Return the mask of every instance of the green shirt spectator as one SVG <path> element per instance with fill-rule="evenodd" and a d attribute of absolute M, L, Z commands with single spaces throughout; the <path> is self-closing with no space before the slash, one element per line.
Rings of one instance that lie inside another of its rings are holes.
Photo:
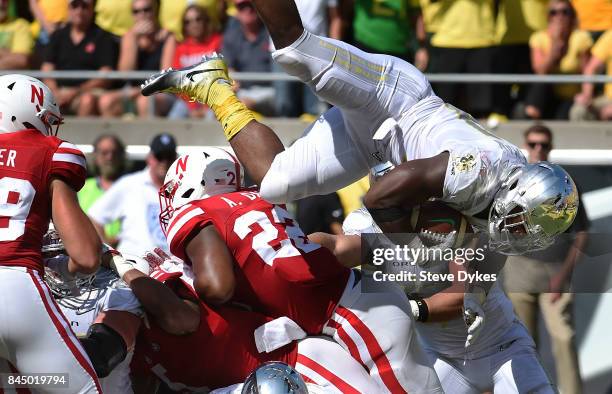
<path fill-rule="evenodd" d="M 106 192 L 101 186 L 98 177 L 91 177 L 86 180 L 84 186 L 78 193 L 79 203 L 84 212 L 87 212 L 94 202 Z M 117 220 L 105 226 L 105 233 L 108 239 L 116 239 L 121 229 L 120 222 Z"/>
<path fill-rule="evenodd" d="M 411 60 L 416 49 L 415 28 L 415 19 L 418 14 L 418 1 L 412 0 L 355 0 L 354 19 L 353 23 L 355 44 L 366 51 L 384 53 Z"/>
<path fill-rule="evenodd" d="M 95 176 L 87 179 L 84 186 L 78 193 L 78 197 L 80 205 L 84 212 L 88 213 L 90 208 L 114 183 L 125 171 L 125 148 L 123 143 L 116 135 L 104 134 L 98 137 L 93 144 L 94 148 L 93 156 Z M 105 237 L 112 246 L 116 246 L 121 227 L 120 221 L 118 220 L 107 224 L 104 228 Z"/>

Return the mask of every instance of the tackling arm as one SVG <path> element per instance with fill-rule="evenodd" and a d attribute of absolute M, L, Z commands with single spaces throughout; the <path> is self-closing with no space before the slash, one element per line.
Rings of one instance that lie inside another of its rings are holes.
<path fill-rule="evenodd" d="M 82 210 L 78 202 L 76 193 L 68 184 L 57 178 L 51 180 L 49 188 L 51 196 L 51 206 L 53 222 L 65 246 L 67 253 L 71 258 L 73 266 L 69 266 L 68 270 L 88 274 L 96 272 L 99 267 L 101 259 L 101 242 L 95 229 L 89 219 Z"/>
<path fill-rule="evenodd" d="M 174 335 L 185 335 L 196 331 L 199 325 L 200 320 L 199 309 L 193 302 L 179 298 L 168 286 L 154 279 L 149 277 L 137 269 L 131 269 L 124 274 L 122 278 L 132 290 L 146 311 L 151 314 L 162 329 L 167 332 Z"/>
<path fill-rule="evenodd" d="M 351 268 L 361 265 L 361 237 L 358 235 L 337 235 L 320 232 L 316 232 L 308 235 L 309 241 L 319 244 L 332 252 L 343 266 Z"/>

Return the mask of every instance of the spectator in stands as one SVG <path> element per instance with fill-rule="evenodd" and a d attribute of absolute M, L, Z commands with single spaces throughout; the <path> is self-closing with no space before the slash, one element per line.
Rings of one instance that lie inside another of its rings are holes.
<path fill-rule="evenodd" d="M 119 40 L 132 26 L 134 22 L 132 15 L 132 2 L 129 0 L 123 0 L 119 1 L 115 0 L 96 0 L 95 6 L 96 16 L 96 24 L 103 29 L 113 34 Z"/>
<path fill-rule="evenodd" d="M 0 69 L 23 69 L 28 68 L 29 62 L 29 57 L 32 50 L 33 42 L 28 22 L 23 19 L 10 17 L 9 12 L 9 6 L 10 0 L 0 0 Z"/>
<path fill-rule="evenodd" d="M 70 0 L 69 7 L 69 23 L 54 32 L 46 49 L 42 66 L 42 71 L 64 70 L 89 70 L 110 71 L 115 67 L 117 59 L 117 51 L 116 44 L 111 34 L 103 30 L 94 23 L 94 0 Z M 80 116 L 90 116 L 96 114 L 98 98 L 111 81 L 103 79 L 92 79 L 84 81 L 76 79 L 47 79 L 43 81 L 51 88 L 63 114 L 76 114 Z"/>
<path fill-rule="evenodd" d="M 93 153 L 94 161 L 93 171 L 96 175 L 87 179 L 83 187 L 78 193 L 78 197 L 81 208 L 87 213 L 96 200 L 100 198 L 115 182 L 124 173 L 126 165 L 125 148 L 123 143 L 116 135 L 108 134 L 103 134 L 96 138 L 93 145 L 94 149 Z M 115 247 L 118 241 L 117 239 L 120 229 L 120 222 L 117 220 L 104 226 L 104 234 L 105 238 L 111 246 Z"/>
<path fill-rule="evenodd" d="M 531 66 L 529 40 L 532 33 L 545 29 L 547 24 L 547 10 L 548 0 L 500 0 L 498 7 L 496 26 L 496 42 L 497 46 L 494 51 L 492 70 L 496 73 L 507 74 L 529 74 L 533 73 Z M 522 85 L 502 84 L 494 84 L 494 102 L 493 113 L 489 118 L 489 125 L 494 126 L 501 121 L 505 121 L 511 114 L 513 102 L 524 99 L 526 86 Z"/>
<path fill-rule="evenodd" d="M 576 14 L 569 0 L 551 0 L 548 7 L 548 25 L 546 29 L 537 32 L 532 35 L 529 42 L 531 53 L 531 61 L 534 72 L 541 75 L 552 74 L 577 74 L 582 73 L 588 61 L 589 51 L 593 43 L 591 37 L 587 32 L 576 29 Z M 575 95 L 579 92 L 580 88 L 578 84 L 535 84 L 531 87 L 526 100 L 525 114 L 530 118 L 535 119 L 549 118 L 560 119 L 567 119 Z"/>
<path fill-rule="evenodd" d="M 215 31 L 221 31 L 226 21 L 226 9 L 227 7 L 226 0 L 161 0 L 160 9 L 160 20 L 163 28 L 172 32 L 179 41 L 185 39 L 182 35 L 184 30 L 183 22 L 185 12 L 188 6 L 196 5 L 201 7 L 206 10 L 207 15 L 212 26 Z"/>
<path fill-rule="evenodd" d="M 234 0 L 237 11 L 236 19 L 238 23 L 234 21 L 229 22 L 224 34 L 222 51 L 228 66 L 232 71 L 247 72 L 270 72 L 272 59 L 270 53 L 271 40 L 257 13 L 250 0 Z M 251 109 L 266 115 L 272 115 L 274 111 L 274 100 L 275 92 L 271 83 L 257 82 L 243 82 L 236 85 L 238 98 Z"/>
<path fill-rule="evenodd" d="M 417 46 L 415 33 L 417 24 L 416 19 L 421 16 L 418 6 L 413 6 L 414 1 L 398 0 L 381 0 L 377 1 L 367 0 L 354 0 L 353 44 L 367 52 L 380 53 L 385 53 L 413 62 Z"/>
<path fill-rule="evenodd" d="M 183 28 L 182 32 L 183 40 L 178 43 L 174 52 L 174 57 L 172 63 L 173 68 L 181 68 L 193 65 L 201 61 L 202 56 L 221 51 L 222 45 L 222 36 L 219 31 L 215 30 L 214 26 L 211 22 L 205 9 L 197 5 L 191 5 L 186 8 L 183 18 Z M 208 109 L 205 105 L 195 102 L 188 102 L 188 98 L 176 100 L 168 116 L 170 118 L 203 117 Z"/>
<path fill-rule="evenodd" d="M 50 35 L 67 21 L 68 17 L 68 0 L 29 0 L 30 11 L 35 20 L 32 29 L 36 37 L 37 43 L 41 47 L 49 43 Z"/>
<path fill-rule="evenodd" d="M 583 83 L 581 92 L 574 97 L 574 104 L 570 112 L 570 120 L 612 120 L 612 83 L 606 83 L 604 90 L 604 94 L 598 97 L 594 97 L 594 85 L 591 83 Z M 612 29 L 610 29 L 599 38 L 591 50 L 591 57 L 584 70 L 584 75 L 593 75 L 599 73 L 606 66 L 606 72 L 608 76 L 612 76 Z"/>
<path fill-rule="evenodd" d="M 612 1 L 608 0 L 572 0 L 572 4 L 576 12 L 579 25 L 580 30 L 588 31 L 591 35 L 594 42 L 607 30 L 612 28 Z"/>
<path fill-rule="evenodd" d="M 134 20 L 134 25 L 121 39 L 118 67 L 119 71 L 150 70 L 154 71 L 171 67 L 176 43 L 172 33 L 160 27 L 157 16 L 158 5 L 156 0 L 133 0 L 131 10 Z M 149 99 L 154 100 L 155 115 L 162 116 L 168 113 L 174 100 L 173 96 L 165 94 L 157 95 L 151 98 L 141 96 L 139 87 L 140 81 L 128 83 L 123 89 L 110 91 L 101 96 L 99 102 L 99 111 L 102 116 L 111 117 L 122 115 L 131 104 L 135 102 L 137 114 L 142 117 L 150 116 Z"/>
<path fill-rule="evenodd" d="M 305 29 L 320 36 L 324 36 L 336 39 L 341 39 L 342 26 L 342 22 L 338 5 L 338 0 L 296 0 L 296 4 Z M 319 101 L 312 91 L 305 84 L 297 82 L 280 81 L 273 83 L 276 91 L 275 108 L 276 115 L 287 117 L 295 117 L 305 113 L 317 115 L 325 111 L 326 105 Z M 273 70 L 276 72 L 282 72 L 282 68 L 273 62 Z"/>
<path fill-rule="evenodd" d="M 146 158 L 146 167 L 141 171 L 121 177 L 97 200 L 89 210 L 89 214 L 99 234 L 104 237 L 103 226 L 120 219 L 121 225 L 121 230 L 118 237 L 119 241 L 117 248 L 121 253 L 140 255 L 158 246 L 168 252 L 166 240 L 159 224 L 159 215 L 160 211 L 158 192 L 163 183 L 167 170 L 177 157 L 175 140 L 169 133 L 163 133 L 154 137 L 150 145 L 150 151 Z"/>
<path fill-rule="evenodd" d="M 547 331 L 550 336 L 556 367 L 558 385 L 562 393 L 575 394 L 581 393 L 581 384 L 580 371 L 575 343 L 575 332 L 573 320 L 573 295 L 570 285 L 573 269 L 579 259 L 579 252 L 584 250 L 588 236 L 589 220 L 582 204 L 578 204 L 578 214 L 571 228 L 548 249 L 519 256 L 510 256 L 505 264 L 504 273 L 504 281 L 505 289 L 514 306 L 515 312 L 525 325 L 538 345 L 538 316 L 541 311 Z M 528 161 L 532 163 L 547 160 L 553 145 L 552 132 L 547 126 L 537 124 L 527 129 L 524 134 L 525 147 L 528 153 Z"/>
<path fill-rule="evenodd" d="M 415 55 L 414 65 L 420 70 L 424 72 L 428 70 L 429 64 L 429 58 L 431 50 L 431 39 L 437 30 L 442 16 L 441 7 L 441 3 L 436 0 L 419 0 L 419 3 L 422 16 L 417 20 L 416 32 L 418 41 L 420 46 Z"/>
<path fill-rule="evenodd" d="M 433 73 L 492 73 L 492 53 L 495 40 L 495 25 L 494 0 L 440 0 L 440 9 L 441 15 L 438 28 L 431 40 L 432 46 L 431 50 L 429 71 Z M 491 112 L 492 96 L 492 84 L 467 84 L 445 83 L 435 84 L 434 89 L 442 99 L 478 117 L 486 117 Z"/>
<path fill-rule="evenodd" d="M 342 224 L 345 215 L 338 194 L 334 192 L 326 195 L 316 195 L 304 198 L 296 201 L 296 218 L 304 234 L 310 234 L 316 232 L 324 232 L 330 234 L 342 234 Z"/>

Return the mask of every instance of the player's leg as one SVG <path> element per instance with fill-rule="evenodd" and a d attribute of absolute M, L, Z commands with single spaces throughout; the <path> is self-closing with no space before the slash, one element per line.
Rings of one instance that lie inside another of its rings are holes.
<path fill-rule="evenodd" d="M 0 267 L 0 298 L 3 302 L 0 328 L 0 332 L 9 350 L 8 360 L 15 366 L 20 373 L 48 373 L 67 374 L 68 387 L 54 387 L 50 385 L 36 388 L 40 392 L 73 392 L 86 393 L 101 392 L 98 379 L 88 357 L 54 300 L 48 288 L 37 272 L 20 268 L 12 268 Z"/>
<path fill-rule="evenodd" d="M 310 195 L 331 193 L 356 181 L 368 173 L 368 164 L 362 157 L 350 136 L 345 131 L 345 124 L 341 111 L 335 107 L 326 112 L 316 121 L 308 127 L 303 135 L 284 151 L 276 155 L 260 184 L 260 192 L 263 198 L 274 203 L 283 203 L 299 199 Z M 240 134 L 231 141 L 241 138 Z"/>
<path fill-rule="evenodd" d="M 410 64 L 400 59 L 387 55 L 367 53 L 347 43 L 323 37 L 304 31 L 300 38 L 287 47 L 277 49 L 273 54 L 274 60 L 289 74 L 297 77 L 303 82 L 311 87 L 320 98 L 353 114 L 363 121 L 373 125 L 372 132 L 387 118 L 393 118 L 397 120 L 420 100 L 433 94 L 431 87 L 423 74 Z"/>
<path fill-rule="evenodd" d="M 440 383 L 429 358 L 422 348 L 416 335 L 411 309 L 404 293 L 398 286 L 393 286 L 387 283 L 368 283 L 367 291 L 362 289 L 363 281 L 359 279 L 359 275 L 354 270 L 344 293 L 324 332 L 332 336 L 340 344 L 358 361 L 367 366 L 371 375 L 381 386 L 394 393 L 398 392 L 425 393 L 442 392 Z"/>
<path fill-rule="evenodd" d="M 468 378 L 464 374 L 462 368 L 457 368 L 454 363 L 441 357 L 436 357 L 434 363 L 434 368 L 438 376 L 444 392 L 456 394 L 479 394 L 483 392 L 470 382 Z M 470 368 L 477 368 L 477 366 L 470 362 Z"/>
<path fill-rule="evenodd" d="M 309 337 L 299 342 L 297 348 L 298 353 L 295 368 L 304 378 L 306 382 L 314 383 L 325 388 L 325 392 L 350 393 L 354 394 L 361 393 L 367 394 L 381 392 L 382 388 L 375 383 L 364 367 L 355 360 L 340 346 L 329 338 L 319 337 Z"/>

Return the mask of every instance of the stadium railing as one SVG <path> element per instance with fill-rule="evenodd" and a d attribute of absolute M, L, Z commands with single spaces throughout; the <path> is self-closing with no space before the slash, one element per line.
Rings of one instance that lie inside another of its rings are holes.
<path fill-rule="evenodd" d="M 433 74 L 429 73 L 425 76 L 432 82 L 465 83 L 573 83 L 591 82 L 599 84 L 604 83 L 612 83 L 612 76 L 602 75 L 587 76 L 583 75 L 546 75 L 524 74 Z M 147 71 L 110 71 L 106 72 L 79 70 L 70 71 L 64 70 L 45 72 L 37 70 L 2 70 L 0 74 L 21 73 L 41 79 L 47 78 L 60 79 L 99 79 L 97 78 L 116 80 L 143 80 L 148 78 L 155 72 Z M 298 79 L 283 73 L 234 72 L 229 75 L 237 81 L 291 81 Z"/>

